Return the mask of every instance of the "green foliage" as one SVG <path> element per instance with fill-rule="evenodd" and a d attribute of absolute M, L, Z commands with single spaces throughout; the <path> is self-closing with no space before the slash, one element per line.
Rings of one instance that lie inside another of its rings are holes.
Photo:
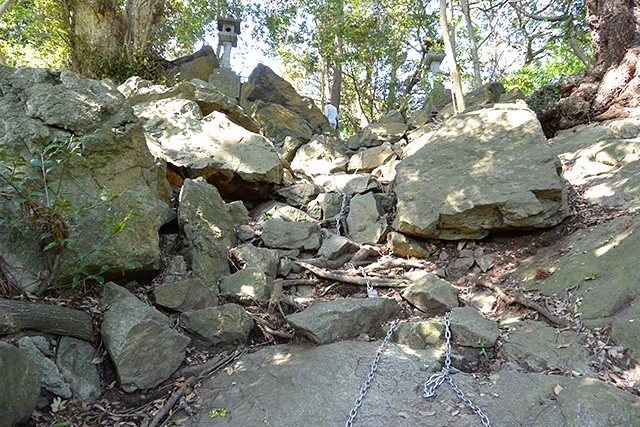
<path fill-rule="evenodd" d="M 65 173 L 71 158 L 82 155 L 83 138 L 70 137 L 68 138 L 54 138 L 35 149 L 28 160 L 21 154 L 8 151 L 5 146 L 0 146 L 0 181 L 6 184 L 7 191 L 0 194 L 15 208 L 2 213 L 0 223 L 8 232 L 23 236 L 35 235 L 38 247 L 47 261 L 50 274 L 41 285 L 39 292 L 44 292 L 50 284 L 70 271 L 72 275 L 71 286 L 75 287 L 88 281 L 104 283 L 104 274 L 116 268 L 126 267 L 131 268 L 137 265 L 105 264 L 97 271 L 88 271 L 86 264 L 100 254 L 105 254 L 117 260 L 119 253 L 107 243 L 120 233 L 130 231 L 129 224 L 132 218 L 139 216 L 144 204 L 138 200 L 127 206 L 126 212 L 118 212 L 113 204 L 126 193 L 115 194 L 105 188 L 95 194 L 94 202 L 84 205 L 79 204 L 73 194 L 64 191 Z M 87 216 L 94 217 L 97 223 L 105 223 L 108 227 L 108 232 L 85 253 L 76 251 L 77 239 L 72 237 L 73 227 L 78 220 Z M 76 255 L 76 259 L 66 259 L 72 253 Z"/>
<path fill-rule="evenodd" d="M 220 409 L 215 409 L 206 413 L 211 418 L 215 418 L 219 417 L 219 416 L 225 419 L 229 412 L 228 410 L 223 408 L 218 408 Z"/>

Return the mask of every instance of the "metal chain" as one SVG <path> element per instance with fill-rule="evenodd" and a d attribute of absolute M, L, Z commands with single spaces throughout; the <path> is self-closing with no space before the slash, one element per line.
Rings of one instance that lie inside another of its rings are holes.
<path fill-rule="evenodd" d="M 367 289 L 367 293 L 368 297 L 379 297 L 378 293 L 373 287 L 371 283 L 370 279 L 367 275 L 365 269 L 362 267 L 360 267 L 360 271 L 364 277 L 366 282 Z M 346 265 L 351 268 L 355 270 L 357 270 L 355 266 L 350 262 L 349 261 Z"/>
<path fill-rule="evenodd" d="M 343 196 L 341 209 L 337 216 L 335 217 L 336 221 L 337 233 L 338 236 L 341 236 L 341 218 L 345 215 L 346 211 L 347 199 L 347 194 L 343 193 L 342 192 L 342 196 Z"/>
<path fill-rule="evenodd" d="M 365 397 L 377 370 L 379 361 L 382 353 L 385 349 L 399 321 L 400 320 L 395 320 L 391 325 L 384 340 L 377 351 L 375 358 L 367 378 L 360 391 L 359 396 L 356 400 L 353 408 L 350 412 L 350 415 L 345 427 L 352 427 L 354 421 L 357 416 L 358 411 L 362 404 L 364 397 Z"/>
<path fill-rule="evenodd" d="M 482 423 L 484 427 L 490 427 L 491 425 L 488 416 L 466 396 L 453 380 L 450 374 L 451 368 L 451 346 L 450 311 L 445 314 L 445 327 L 446 347 L 445 368 L 441 373 L 435 374 L 424 384 L 424 398 L 434 397 L 437 389 L 445 380 L 449 383 L 460 399 L 481 418 Z M 360 391 L 360 395 L 356 400 L 345 427 L 352 427 L 358 411 L 375 375 L 381 355 L 388 343 L 398 323 L 398 319 L 392 323 L 388 332 L 383 342 L 379 348 L 366 381 Z M 352 264 L 350 267 L 355 268 Z"/>
<path fill-rule="evenodd" d="M 445 325 L 446 329 L 445 333 L 446 341 L 446 349 L 445 366 L 442 372 L 437 374 L 432 375 L 430 379 L 424 384 L 424 398 L 430 398 L 435 396 L 436 390 L 445 380 L 449 383 L 460 399 L 462 399 L 466 406 L 473 410 L 482 420 L 483 426 L 490 427 L 490 421 L 486 414 L 468 398 L 464 394 L 453 380 L 450 374 L 451 368 L 451 342 L 450 319 L 450 312 L 447 312 L 445 316 Z"/>

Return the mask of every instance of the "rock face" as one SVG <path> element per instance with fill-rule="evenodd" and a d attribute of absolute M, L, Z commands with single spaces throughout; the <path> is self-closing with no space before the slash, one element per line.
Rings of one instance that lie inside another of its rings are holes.
<path fill-rule="evenodd" d="M 56 359 L 56 364 L 65 379 L 69 384 L 74 394 L 81 399 L 87 401 L 95 400 L 99 398 L 101 394 L 101 380 L 97 365 L 90 363 L 96 357 L 96 350 L 88 343 L 84 341 L 69 337 L 62 337 L 59 344 Z"/>
<path fill-rule="evenodd" d="M 470 347 L 477 347 L 481 348 L 494 346 L 500 334 L 497 323 L 484 319 L 475 309 L 468 307 L 456 307 L 451 310 L 451 315 L 450 319 L 451 323 L 452 340 L 459 345 Z"/>
<path fill-rule="evenodd" d="M 195 333 L 206 342 L 212 345 L 225 344 L 240 344 L 246 342 L 254 323 L 252 316 L 240 306 L 236 304 L 226 304 L 222 306 L 186 312 L 182 314 L 180 318 L 187 328 Z"/>
<path fill-rule="evenodd" d="M 264 303 L 268 302 L 273 292 L 274 286 L 273 279 L 257 268 L 253 267 L 248 267 L 226 277 L 222 280 L 220 285 L 221 295 L 235 301 L 252 303 L 256 301 Z"/>
<path fill-rule="evenodd" d="M 180 204 L 178 212 L 178 221 L 184 237 L 184 257 L 191 265 L 193 272 L 204 281 L 206 285 L 212 288 L 216 286 L 218 279 L 230 273 L 227 258 L 229 250 L 234 242 L 234 236 L 232 220 L 226 209 L 223 201 L 215 187 L 207 183 L 203 178 L 194 180 L 186 179 L 180 194 Z"/>
<path fill-rule="evenodd" d="M 84 141 L 80 156 L 71 155 L 61 176 L 61 170 L 51 171 L 48 183 L 62 178 L 61 184 L 73 207 L 87 207 L 99 201 L 96 195 L 101 193 L 105 187 L 115 194 L 125 194 L 112 205 L 118 213 L 128 212 L 128 206 L 141 201 L 142 212 L 127 223 L 133 231 L 118 233 L 106 243 L 118 253 L 118 257 L 92 250 L 93 245 L 101 244 L 103 237 L 110 229 L 105 215 L 92 216 L 82 214 L 77 221 L 66 221 L 75 244 L 66 246 L 64 259 L 78 259 L 78 253 L 91 253 L 83 268 L 92 273 L 98 273 L 103 265 L 115 266 L 107 274 L 118 278 L 145 279 L 157 271 L 160 265 L 160 257 L 158 231 L 161 225 L 159 212 L 163 209 L 158 195 L 160 186 L 155 162 L 145 143 L 140 124 L 126 100 L 109 81 L 90 80 L 68 71 L 9 67 L 0 66 L 0 144 L 9 156 L 22 156 L 28 164 L 45 143 L 51 143 L 56 138 L 73 138 Z M 34 278 L 27 271 L 36 275 L 47 267 L 33 242 L 40 239 L 31 233 L 26 239 L 12 239 L 6 256 L 7 264 L 17 281 L 33 291 Z M 0 209 L 3 218 L 12 214 L 18 206 L 3 198 Z M 57 280 L 63 285 L 69 284 L 76 269 L 71 268 Z M 26 166 L 22 170 L 29 176 L 37 174 L 37 169 Z M 33 188 L 25 188 L 26 192 L 36 191 L 45 192 L 35 184 Z M 2 193 L 13 194 L 6 184 L 2 184 Z M 3 226 L 2 235 L 6 240 L 6 232 Z M 131 268 L 132 262 L 136 262 L 137 267 Z M 126 193 L 133 189 L 137 194 Z"/>
<path fill-rule="evenodd" d="M 101 331 L 102 340 L 116 368 L 121 388 L 127 392 L 153 387 L 165 380 L 179 367 L 185 356 L 185 350 L 190 339 L 169 328 L 169 319 L 156 310 L 148 306 L 125 289 L 112 283 L 108 283 L 104 287 L 100 303 L 111 305 L 103 319 Z"/>
<path fill-rule="evenodd" d="M 296 115 L 307 123 L 302 127 L 308 127 L 312 133 L 322 133 L 322 131 L 330 129 L 328 122 L 321 111 L 310 98 L 300 96 L 295 90 L 292 85 L 277 75 L 267 66 L 259 64 L 252 72 L 247 81 L 243 86 L 241 94 L 240 103 L 246 110 L 250 109 L 251 104 L 260 101 L 267 104 L 275 104 L 290 111 L 284 115 L 287 119 L 279 121 L 275 121 L 272 126 L 283 126 L 283 122 L 287 122 L 291 120 L 289 116 Z"/>
<path fill-rule="evenodd" d="M 28 417 L 36 407 L 40 391 L 40 374 L 38 366 L 29 358 L 23 350 L 4 342 L 0 342 L 0 408 L 2 408 L 2 415 L 0 419 L 0 427 L 10 427 Z"/>
<path fill-rule="evenodd" d="M 272 248 L 290 249 L 311 250 L 316 250 L 320 248 L 321 240 L 320 225 L 303 222 L 291 222 L 278 219 L 270 219 L 264 222 L 262 238 L 266 246 Z"/>
<path fill-rule="evenodd" d="M 213 408 L 224 408 L 228 410 L 234 425 L 257 426 L 267 422 L 274 426 L 308 426 L 311 419 L 314 425 L 331 426 L 344 425 L 362 384 L 366 379 L 380 342 L 343 341 L 327 345 L 308 347 L 291 345 L 269 346 L 257 352 L 244 354 L 228 372 L 223 371 L 204 381 L 198 393 Z M 461 390 L 487 415 L 493 426 L 529 426 L 538 425 L 547 427 L 618 426 L 635 426 L 640 418 L 640 399 L 601 381 L 588 378 L 521 372 L 507 366 L 484 382 L 469 374 L 454 372 L 451 376 Z M 428 350 L 417 350 L 390 344 L 381 356 L 377 373 L 353 425 L 411 427 L 429 425 L 448 427 L 473 427 L 481 425 L 480 418 L 469 409 L 456 407 L 462 403 L 446 382 L 438 389 L 437 399 L 425 399 L 420 392 L 427 373 L 420 368 L 434 363 L 439 356 Z M 184 423 L 186 427 L 215 426 L 218 420 L 209 418 L 203 411 Z M 258 403 L 248 403 L 246 396 L 259 396 Z M 304 401 L 305 405 L 290 405 L 291 401 Z"/>
<path fill-rule="evenodd" d="M 551 148 L 565 163 L 564 177 L 574 186 L 580 186 L 583 196 L 592 203 L 597 203 L 609 208 L 620 208 L 634 210 L 640 208 L 640 141 L 640 118 L 629 118 L 582 126 L 559 132 L 553 140 Z"/>
<path fill-rule="evenodd" d="M 387 229 L 387 220 L 383 217 L 384 211 L 372 193 L 366 193 L 366 194 L 354 196 L 351 201 L 350 206 L 350 210 L 347 218 L 347 222 L 350 236 L 355 242 L 362 243 L 376 244 L 383 240 L 386 235 Z"/>
<path fill-rule="evenodd" d="M 500 104 L 495 107 L 458 115 L 446 122 L 428 144 L 398 164 L 394 187 L 398 202 L 394 228 L 403 233 L 430 238 L 453 240 L 466 238 L 479 239 L 496 230 L 544 228 L 557 224 L 568 215 L 568 210 L 565 186 L 560 174 L 560 162 L 548 147 L 540 126 L 533 112 L 525 107 L 513 104 Z"/>
<path fill-rule="evenodd" d="M 400 308 L 395 300 L 387 298 L 368 298 L 357 300 L 353 299 L 328 302 L 315 304 L 303 311 L 286 317 L 287 321 L 300 333 L 319 344 L 324 344 L 356 337 L 364 333 L 372 334 L 383 323 L 396 316 L 399 312 Z"/>
<path fill-rule="evenodd" d="M 167 74 L 167 80 L 174 80 L 187 81 L 196 78 L 206 81 L 212 72 L 219 67 L 219 63 L 218 58 L 211 46 L 205 45 L 197 52 L 188 56 L 180 58 L 172 62 Z"/>
<path fill-rule="evenodd" d="M 190 278 L 190 279 L 171 281 L 160 285 L 154 291 L 155 303 L 160 306 L 181 312 L 216 306 L 218 303 L 218 296 L 215 290 L 207 286 L 198 278 Z"/>

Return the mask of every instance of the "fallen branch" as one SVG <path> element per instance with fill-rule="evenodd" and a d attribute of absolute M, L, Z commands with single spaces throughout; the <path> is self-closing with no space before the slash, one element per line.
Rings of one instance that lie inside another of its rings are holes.
<path fill-rule="evenodd" d="M 179 389 L 174 392 L 161 409 L 154 417 L 148 427 L 157 427 L 167 416 L 172 409 L 189 388 L 198 380 L 228 364 L 244 353 L 244 348 L 236 350 L 228 356 L 214 359 L 200 366 L 187 367 L 177 372 L 174 376 L 184 376 L 193 375 L 184 381 L 184 383 Z"/>
<path fill-rule="evenodd" d="M 384 269 L 399 268 L 419 268 L 424 269 L 429 267 L 431 263 L 424 261 L 417 260 L 398 258 L 386 258 L 388 259 L 383 259 L 364 267 L 367 272 L 372 271 Z"/>
<path fill-rule="evenodd" d="M 571 327 L 570 323 L 550 313 L 548 310 L 537 303 L 529 300 L 520 295 L 516 295 L 510 296 L 505 293 L 497 286 L 490 283 L 482 282 L 476 283 L 481 286 L 489 289 L 495 292 L 498 298 L 511 306 L 516 303 L 531 309 L 537 312 L 553 324 L 562 327 Z"/>
<path fill-rule="evenodd" d="M 66 307 L 19 301 L 0 299 L 0 335 L 15 333 L 24 330 L 31 330 L 58 335 L 73 337 L 88 341 L 93 337 L 93 325 L 91 316 L 86 312 Z"/>
<path fill-rule="evenodd" d="M 355 276 L 348 273 L 340 271 L 331 271 L 317 267 L 302 261 L 297 261 L 298 265 L 324 279 L 333 280 L 353 285 L 368 286 L 365 277 Z M 391 276 L 393 278 L 382 278 L 370 277 L 370 282 L 373 287 L 405 287 L 409 284 L 400 278 L 395 278 Z"/>

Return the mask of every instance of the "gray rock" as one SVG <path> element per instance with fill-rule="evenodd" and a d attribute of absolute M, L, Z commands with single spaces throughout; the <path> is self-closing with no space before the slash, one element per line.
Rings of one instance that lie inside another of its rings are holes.
<path fill-rule="evenodd" d="M 359 135 L 356 134 L 349 137 L 347 141 L 347 148 L 354 151 L 358 150 L 361 146 L 360 145 L 360 139 Z"/>
<path fill-rule="evenodd" d="M 320 225 L 304 222 L 291 222 L 278 219 L 269 219 L 263 223 L 263 229 L 262 238 L 265 246 L 272 248 L 310 250 L 318 250 L 321 244 Z"/>
<path fill-rule="evenodd" d="M 344 341 L 327 345 L 308 347 L 292 345 L 269 346 L 252 353 L 246 353 L 225 371 L 203 381 L 198 393 L 208 408 L 226 408 L 234 425 L 253 426 L 268 424 L 275 426 L 303 426 L 312 425 L 333 426 L 344 425 L 362 384 L 366 379 L 380 342 Z M 470 374 L 454 372 L 452 378 L 464 394 L 486 414 L 493 426 L 542 426 L 549 427 L 624 426 L 636 425 L 640 416 L 640 399 L 615 387 L 598 380 L 522 372 L 508 366 L 483 381 Z M 382 354 L 377 372 L 354 424 L 373 427 L 391 426 L 404 427 L 435 425 L 446 427 L 475 427 L 482 424 L 480 418 L 470 410 L 461 406 L 462 402 L 446 382 L 439 388 L 436 399 L 424 399 L 421 392 L 424 381 L 431 374 L 422 369 L 437 366 L 434 350 L 416 350 L 391 343 Z M 186 427 L 214 426 L 218 419 L 210 419 L 203 410 L 182 425 Z M 258 403 L 248 401 L 246 396 L 258 396 Z M 290 405 L 291 401 L 304 401 L 305 405 Z"/>
<path fill-rule="evenodd" d="M 23 337 L 18 341 L 18 345 L 39 368 L 41 385 L 45 389 L 58 396 L 64 398 L 68 398 L 72 397 L 72 393 L 70 387 L 65 381 L 60 371 L 52 360 L 48 358 L 39 350 L 29 337 Z"/>
<path fill-rule="evenodd" d="M 58 347 L 56 359 L 56 364 L 65 379 L 68 383 L 75 396 L 85 401 L 97 400 L 101 395 L 101 380 L 97 365 L 92 362 L 98 354 L 96 350 L 88 343 L 84 341 L 69 337 L 62 337 Z"/>
<path fill-rule="evenodd" d="M 0 427 L 10 427 L 19 422 L 27 419 L 36 407 L 40 391 L 40 370 L 34 361 L 29 357 L 25 351 L 4 342 L 0 342 L 0 408 L 2 408 L 2 417 L 0 417 Z"/>
<path fill-rule="evenodd" d="M 454 259 L 449 265 L 450 268 L 456 270 L 462 271 L 466 271 L 470 269 L 474 265 L 475 261 L 474 256 L 469 256 L 471 257 L 462 257 Z"/>
<path fill-rule="evenodd" d="M 489 253 L 485 254 L 483 253 L 475 256 L 475 261 L 479 268 L 484 272 L 488 271 L 493 265 L 497 257 L 497 253 Z"/>
<path fill-rule="evenodd" d="M 398 315 L 401 309 L 395 300 L 387 298 L 368 298 L 366 299 L 348 299 L 317 303 L 300 312 L 287 316 L 287 320 L 296 331 L 319 344 L 324 344 L 357 337 L 361 334 L 373 334 L 381 324 Z"/>
<path fill-rule="evenodd" d="M 378 123 L 405 123 L 405 120 L 402 114 L 397 110 L 392 110 L 379 119 Z"/>
<path fill-rule="evenodd" d="M 347 217 L 347 223 L 350 237 L 356 242 L 361 243 L 377 244 L 385 238 L 388 230 L 387 220 L 384 216 L 384 212 L 380 205 L 372 193 L 366 193 L 366 194 L 354 196 L 351 200 L 349 213 Z"/>
<path fill-rule="evenodd" d="M 183 254 L 185 258 L 191 265 L 193 273 L 204 281 L 207 286 L 212 287 L 216 286 L 217 279 L 229 274 L 228 252 L 235 240 L 232 221 L 216 188 L 206 182 L 203 178 L 194 180 L 186 179 L 180 193 L 180 203 L 178 211 L 178 219 L 183 238 Z"/>
<path fill-rule="evenodd" d="M 361 151 L 351 156 L 347 169 L 348 172 L 355 172 L 356 170 L 360 172 L 371 172 L 376 168 L 388 162 L 394 158 L 396 154 L 391 145 L 387 144 Z"/>
<path fill-rule="evenodd" d="M 267 201 L 257 206 L 252 210 L 251 215 L 256 221 L 264 221 L 270 219 L 282 219 L 288 221 L 309 222 L 313 222 L 314 219 L 306 213 L 299 209 L 283 203 L 274 201 Z"/>
<path fill-rule="evenodd" d="M 483 238 L 493 231 L 513 229 L 528 229 L 549 227 L 558 223 L 567 216 L 568 212 L 565 184 L 560 175 L 561 167 L 558 159 L 549 148 L 535 113 L 525 107 L 513 104 L 499 104 L 492 108 L 457 115 L 446 122 L 427 145 L 402 161 L 397 167 L 394 190 L 398 200 L 394 227 L 397 231 L 418 236 L 451 240 Z"/>
<path fill-rule="evenodd" d="M 345 171 L 348 161 L 342 149 L 337 141 L 326 136 L 322 135 L 315 135 L 309 143 L 302 146 L 298 149 L 294 158 L 291 163 L 291 168 L 295 173 L 311 177 L 321 175 L 326 175 Z"/>
<path fill-rule="evenodd" d="M 180 320 L 186 327 L 208 343 L 212 345 L 225 344 L 242 344 L 246 342 L 254 323 L 252 316 L 240 306 L 236 304 L 226 304 L 222 306 L 186 312 L 180 316 Z"/>
<path fill-rule="evenodd" d="M 277 276 L 279 260 L 279 255 L 277 251 L 271 249 L 259 247 L 249 244 L 243 244 L 231 250 L 231 255 L 237 262 L 239 267 L 243 269 L 250 267 L 257 268 L 264 273 L 273 278 Z"/>
<path fill-rule="evenodd" d="M 497 82 L 490 82 L 464 95 L 466 111 L 476 110 L 480 108 L 486 107 L 492 104 L 499 102 L 502 95 L 506 93 L 505 89 L 501 83 Z M 452 117 L 455 113 L 455 111 L 452 103 L 448 103 L 439 113 L 438 116 L 440 120 Z"/>
<path fill-rule="evenodd" d="M 440 315 L 458 306 L 458 299 L 457 290 L 448 282 L 440 278 L 434 274 L 423 272 L 415 272 L 411 278 L 411 283 L 404 291 L 402 295 L 406 300 L 420 310 L 431 316 Z"/>
<path fill-rule="evenodd" d="M 582 188 L 581 195 L 591 202 L 611 208 L 620 208 L 634 210 L 640 208 L 640 157 L 637 153 L 640 149 L 640 120 L 635 118 L 613 120 L 605 123 L 585 125 L 559 132 L 553 140 L 552 148 L 564 162 L 566 169 L 562 174 L 573 186 Z"/>
<path fill-rule="evenodd" d="M 414 129 L 419 128 L 423 126 L 432 121 L 431 117 L 426 111 L 422 110 L 417 110 L 411 117 L 407 122 L 407 124 L 410 129 Z"/>
<path fill-rule="evenodd" d="M 388 123 L 373 123 L 364 128 L 360 136 L 359 142 L 361 147 L 373 147 L 381 145 L 386 142 L 390 143 L 394 143 L 400 140 L 405 134 L 408 129 L 407 125 L 402 122 L 392 122 Z"/>
<path fill-rule="evenodd" d="M 351 174 L 336 174 L 338 175 L 326 176 L 319 176 L 314 181 L 318 184 L 323 186 L 328 192 L 337 192 L 346 194 L 350 196 L 361 194 L 372 191 L 378 192 L 381 191 L 381 185 L 371 175 Z"/>
<path fill-rule="evenodd" d="M 289 138 L 306 142 L 310 140 L 315 133 L 313 127 L 304 117 L 281 105 L 274 103 L 266 103 L 260 100 L 256 100 L 252 105 L 249 110 L 250 115 L 254 120 L 262 125 L 262 134 L 278 144 Z"/>
<path fill-rule="evenodd" d="M 256 238 L 258 236 L 257 235 L 254 229 L 249 225 L 242 225 L 238 227 L 237 232 L 237 236 L 240 241 L 245 242 L 250 241 Z"/>
<path fill-rule="evenodd" d="M 264 303 L 268 302 L 273 293 L 274 287 L 273 278 L 265 274 L 261 269 L 254 267 L 247 267 L 222 279 L 220 286 L 220 291 L 221 295 L 237 302 L 246 302 L 250 303 L 259 302 Z"/>
<path fill-rule="evenodd" d="M 481 348 L 494 346 L 500 334 L 497 323 L 492 321 L 487 320 L 477 311 L 470 307 L 456 307 L 451 309 L 451 313 L 450 320 L 451 324 L 452 340 L 459 345 L 469 347 L 476 347 Z"/>
<path fill-rule="evenodd" d="M 344 236 L 333 236 L 324 240 L 317 254 L 326 258 L 326 259 L 333 260 L 348 254 L 353 254 L 358 251 L 359 245 L 348 238 Z"/>
<path fill-rule="evenodd" d="M 588 229 L 582 229 L 541 250 L 535 255 L 527 259 L 514 273 L 513 277 L 522 283 L 526 290 L 539 289 L 544 295 L 562 294 L 569 288 L 578 287 L 572 292 L 574 297 L 582 299 L 579 308 L 584 324 L 590 328 L 607 326 L 640 295 L 637 284 L 640 279 L 640 270 L 629 267 L 635 265 L 640 254 L 640 222 L 634 216 L 624 216 Z M 549 271 L 551 275 L 543 280 L 535 280 L 537 269 Z M 634 334 L 626 338 L 620 337 L 618 344 L 625 346 L 628 338 L 631 345 L 640 334 Z"/>
<path fill-rule="evenodd" d="M 316 200 L 321 208 L 323 220 L 335 219 L 339 214 L 341 212 L 343 203 L 345 203 L 345 211 L 347 208 L 351 197 L 347 197 L 346 201 L 344 201 L 344 196 L 334 192 L 329 193 L 325 193 L 319 194 Z"/>
<path fill-rule="evenodd" d="M 212 47 L 205 44 L 199 51 L 191 55 L 179 58 L 172 62 L 168 69 L 166 76 L 168 80 L 188 81 L 195 78 L 207 81 L 209 76 L 214 70 L 219 68 L 219 60 Z"/>
<path fill-rule="evenodd" d="M 200 278 L 192 278 L 182 280 L 163 283 L 154 290 L 153 294 L 156 305 L 180 312 L 189 311 L 218 305 L 218 297 L 215 290 L 207 286 L 205 286 Z"/>
<path fill-rule="evenodd" d="M 119 255 L 93 251 L 93 245 L 102 243 L 104 234 L 111 231 L 106 214 L 93 215 L 80 215 L 77 221 L 68 221 L 70 236 L 76 242 L 66 246 L 62 260 L 77 260 L 79 253 L 93 253 L 85 261 L 82 267 L 89 272 L 97 274 L 103 265 L 114 266 L 102 276 L 126 280 L 147 279 L 159 270 L 160 258 L 158 230 L 161 226 L 160 187 L 156 164 L 144 141 L 141 125 L 127 101 L 110 82 L 87 79 L 69 71 L 46 69 L 0 67 L 0 90 L 3 94 L 0 106 L 0 142 L 5 152 L 20 155 L 29 162 L 42 147 L 42 142 L 49 142 L 56 138 L 83 137 L 82 156 L 71 156 L 66 163 L 61 185 L 72 207 L 87 207 L 100 201 L 96 196 L 106 187 L 114 194 L 124 193 L 122 197 L 112 204 L 118 215 L 129 211 L 129 206 L 142 201 L 141 211 L 126 224 L 133 230 L 118 233 L 105 244 Z M 4 256 L 9 271 L 17 281 L 31 291 L 39 284 L 38 273 L 50 269 L 41 253 L 33 243 L 40 237 L 29 233 L 24 238 L 8 239 L 4 230 L 0 233 L 8 246 Z M 65 286 L 70 284 L 77 269 L 65 261 L 58 270 L 63 272 L 55 279 L 57 285 Z M 16 213 L 17 205 L 4 198 L 0 206 L 3 218 Z M 11 189 L 2 183 L 0 191 L 11 194 Z M 42 188 L 30 188 L 24 190 L 45 192 Z M 55 181 L 56 172 L 52 171 L 48 178 Z M 127 190 L 135 190 L 137 194 L 130 194 Z M 29 176 L 34 172 L 24 169 Z"/>
<path fill-rule="evenodd" d="M 185 350 L 190 339 L 169 328 L 169 318 L 141 301 L 125 289 L 112 283 L 107 283 L 102 290 L 101 303 L 110 306 L 104 315 L 101 331 L 102 340 L 115 366 L 120 384 L 123 390 L 127 392 L 153 387 L 165 380 L 179 367 L 185 356 Z"/>
<path fill-rule="evenodd" d="M 230 203 L 225 203 L 225 207 L 228 213 L 231 218 L 233 225 L 237 227 L 241 225 L 245 225 L 249 223 L 249 213 L 246 207 L 242 201 L 238 200 Z"/>
<path fill-rule="evenodd" d="M 288 162 L 294 161 L 295 154 L 297 150 L 300 146 L 304 145 L 304 142 L 299 139 L 289 136 L 287 136 L 282 143 L 282 145 L 277 146 L 280 156 Z"/>
<path fill-rule="evenodd" d="M 566 330 L 561 332 L 540 322 L 519 322 L 509 324 L 508 340 L 501 345 L 501 354 L 509 361 L 516 363 L 529 372 L 543 372 L 549 370 L 559 370 L 569 373 L 577 373 L 588 376 L 595 376 L 594 372 L 585 361 L 589 359 L 585 351 L 586 336 L 570 330 Z"/>
<path fill-rule="evenodd" d="M 441 323 L 429 321 L 411 321 L 399 323 L 390 340 L 395 343 L 405 345 L 413 349 L 426 349 L 430 347 L 437 347 L 444 342 L 445 334 L 445 326 Z M 384 328 L 385 334 L 388 328 Z"/>
<path fill-rule="evenodd" d="M 204 117 L 196 101 L 177 98 L 169 98 L 149 103 L 136 105 L 136 112 L 143 120 L 146 133 L 147 144 L 154 155 L 165 160 L 174 167 L 185 171 L 187 177 L 194 179 L 201 176 L 212 184 L 217 186 L 225 197 L 249 199 L 260 199 L 277 184 L 281 183 L 283 171 L 280 159 L 272 143 L 263 136 L 245 129 L 229 120 L 222 112 L 214 111 Z"/>
<path fill-rule="evenodd" d="M 306 205 L 324 191 L 321 186 L 313 184 L 297 184 L 285 187 L 275 193 L 284 198 L 288 204 L 297 207 L 301 207 Z"/>
<path fill-rule="evenodd" d="M 394 256 L 399 257 L 407 257 L 428 258 L 432 252 L 419 242 L 406 236 L 401 233 L 391 232 L 387 236 L 387 242 Z"/>
<path fill-rule="evenodd" d="M 329 130 L 329 126 L 328 122 L 320 110 L 310 98 L 300 96 L 295 90 L 292 85 L 277 75 L 268 67 L 260 63 L 252 72 L 245 84 L 243 84 L 240 102 L 246 109 L 249 104 L 259 100 L 269 103 L 280 105 L 300 116 L 309 123 L 314 133 L 322 133 L 323 130 Z"/>
<path fill-rule="evenodd" d="M 622 316 L 617 318 L 612 322 L 611 329 L 611 337 L 614 342 L 622 345 L 630 350 L 632 357 L 636 360 L 640 360 L 640 336 L 636 322 L 640 322 L 640 305 L 637 300 L 628 307 Z"/>
<path fill-rule="evenodd" d="M 163 283 L 168 283 L 182 280 L 187 278 L 187 265 L 182 255 L 175 255 L 171 260 L 168 266 L 163 279 Z"/>

